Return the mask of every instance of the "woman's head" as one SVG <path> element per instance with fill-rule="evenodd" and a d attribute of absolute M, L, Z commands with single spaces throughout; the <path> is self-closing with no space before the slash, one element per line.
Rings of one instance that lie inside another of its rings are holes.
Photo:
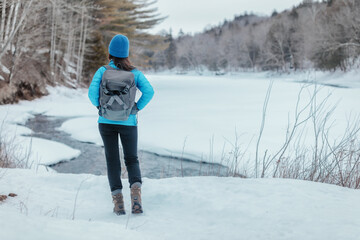
<path fill-rule="evenodd" d="M 130 71 L 136 68 L 133 66 L 128 58 L 129 54 L 129 41 L 127 37 L 123 35 L 119 34 L 115 36 L 114 36 L 111 41 L 109 45 L 109 59 L 114 61 L 115 66 L 123 70 Z"/>

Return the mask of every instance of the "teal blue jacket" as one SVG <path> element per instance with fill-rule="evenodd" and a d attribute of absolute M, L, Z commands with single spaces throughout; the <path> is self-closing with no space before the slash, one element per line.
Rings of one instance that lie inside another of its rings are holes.
<path fill-rule="evenodd" d="M 154 94 L 153 88 L 142 72 L 136 69 L 131 71 L 134 75 L 136 87 L 139 89 L 142 94 L 140 98 L 137 103 L 138 110 L 141 110 L 149 103 L 152 98 Z M 99 97 L 100 85 L 102 78 L 103 73 L 106 71 L 106 68 L 103 66 L 98 69 L 93 78 L 88 91 L 88 96 L 92 104 L 97 107 L 99 106 Z M 137 120 L 136 115 L 130 115 L 128 119 L 124 121 L 117 121 L 109 120 L 99 115 L 98 121 L 99 123 L 112 124 L 124 125 L 131 126 L 137 126 Z M 112 67 L 118 69 L 114 64 L 112 59 L 109 64 Z"/>

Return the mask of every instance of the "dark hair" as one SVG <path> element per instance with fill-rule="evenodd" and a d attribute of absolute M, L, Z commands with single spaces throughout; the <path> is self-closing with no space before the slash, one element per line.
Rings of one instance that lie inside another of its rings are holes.
<path fill-rule="evenodd" d="M 137 67 L 133 66 L 128 57 L 126 58 L 121 58 L 115 57 L 109 54 L 109 60 L 113 60 L 115 66 L 121 69 L 126 71 L 130 71 L 136 68 Z"/>

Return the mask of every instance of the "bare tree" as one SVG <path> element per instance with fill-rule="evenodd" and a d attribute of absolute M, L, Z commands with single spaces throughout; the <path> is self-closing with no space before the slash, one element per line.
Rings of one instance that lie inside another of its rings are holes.
<path fill-rule="evenodd" d="M 12 2 L 10 8 L 10 12 L 8 15 L 8 19 L 5 23 L 2 18 L 2 23 L 4 22 L 4 26 L 3 23 L 1 28 L 2 28 L 4 32 L 3 36 L 2 43 L 2 47 L 0 53 L 0 61 L 6 52 L 8 47 L 11 43 L 12 42 L 15 35 L 18 31 L 22 25 L 24 21 L 31 9 L 31 6 L 33 2 L 33 0 L 27 1 L 23 8 L 23 11 L 19 11 L 20 1 L 20 0 L 16 2 L 16 3 Z M 20 20 L 15 20 L 18 18 L 17 14 L 20 14 L 19 19 Z M 16 10 L 16 14 L 12 13 L 14 12 L 14 7 Z M 3 5 L 3 10 L 4 8 L 7 5 Z M 6 4 L 6 1 L 2 2 Z"/>
<path fill-rule="evenodd" d="M 316 43 L 313 49 L 314 53 L 312 57 L 318 68 L 325 69 L 334 69 L 339 68 L 345 71 L 346 70 L 354 65 L 360 54 L 360 38 L 359 34 L 360 28 L 360 16 L 359 18 L 360 7 L 359 2 L 355 0 L 339 0 L 334 2 L 331 5 L 321 11 L 318 18 L 318 23 L 320 31 L 316 31 Z"/>
<path fill-rule="evenodd" d="M 231 21 L 226 20 L 217 26 L 210 27 L 192 36 L 183 34 L 174 42 L 177 46 L 179 64 L 203 66 L 215 71 L 221 68 L 225 70 L 254 69 L 287 71 L 301 69 L 316 68 L 331 70 L 339 68 L 344 71 L 348 69 L 356 68 L 360 63 L 359 57 L 360 53 L 360 13 L 359 0 L 335 0 L 330 4 L 323 2 L 307 0 L 290 10 L 286 10 L 269 17 L 262 17 L 244 14 L 236 17 Z"/>

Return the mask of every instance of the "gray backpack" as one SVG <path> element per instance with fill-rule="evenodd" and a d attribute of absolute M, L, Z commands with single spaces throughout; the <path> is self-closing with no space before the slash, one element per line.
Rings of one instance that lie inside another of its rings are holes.
<path fill-rule="evenodd" d="M 100 103 L 99 110 L 99 115 L 107 119 L 111 120 L 120 121 L 127 120 L 130 114 L 136 114 L 137 107 L 135 103 L 136 87 L 133 73 L 128 71 L 121 70 L 115 69 L 108 65 L 104 66 L 107 70 L 103 73 L 102 80 L 100 85 L 100 89 L 99 102 Z"/>

